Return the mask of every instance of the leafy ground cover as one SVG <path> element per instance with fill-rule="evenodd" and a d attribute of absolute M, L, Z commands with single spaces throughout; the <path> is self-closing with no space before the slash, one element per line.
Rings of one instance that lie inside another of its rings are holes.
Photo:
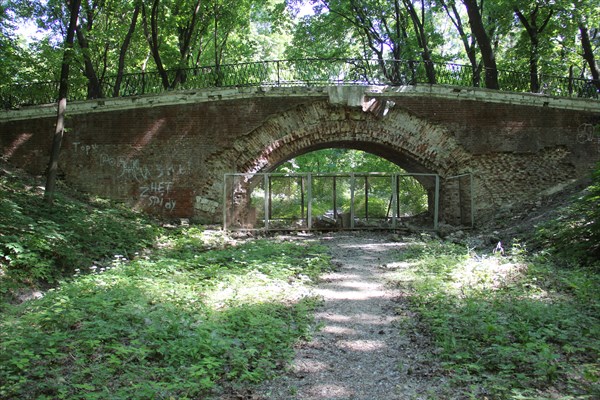
<path fill-rule="evenodd" d="M 293 343 L 311 332 L 313 299 L 305 294 L 303 283 L 313 278 L 330 263 L 311 246 L 292 242 L 256 241 L 221 249 L 207 250 L 200 230 L 191 228 L 180 232 L 172 240 L 164 239 L 162 248 L 149 255 L 131 260 L 116 258 L 111 268 L 78 276 L 50 291 L 41 299 L 5 309 L 0 328 L 0 340 L 3 348 L 0 357 L 0 397 L 29 398 L 200 398 L 220 387 L 263 380 L 292 353 Z"/>
<path fill-rule="evenodd" d="M 163 230 L 141 215 L 101 200 L 78 201 L 74 196 L 58 195 L 55 208 L 47 209 L 34 182 L 0 168 L 0 398 L 208 398 L 224 390 L 234 391 L 270 377 L 290 356 L 294 343 L 314 332 L 313 309 L 317 301 L 305 286 L 331 265 L 323 249 L 305 241 L 255 240 L 237 243 L 221 235 L 211 235 L 197 227 Z M 558 212 L 559 219 L 542 223 L 529 243 L 515 241 L 503 254 L 475 254 L 472 248 L 428 237 L 408 238 L 405 247 L 397 254 L 392 282 L 404 289 L 420 322 L 436 343 L 435 357 L 440 357 L 452 383 L 467 390 L 465 397 L 496 399 L 591 399 L 600 398 L 600 270 L 598 262 L 599 176 L 593 185 L 577 200 Z M 20 290 L 46 288 L 43 298 L 15 305 Z"/>
<path fill-rule="evenodd" d="M 74 273 L 76 269 L 82 270 L 117 254 L 128 257 L 152 244 L 159 231 L 156 225 L 141 215 L 116 204 L 100 199 L 66 196 L 64 191 L 58 193 L 54 206 L 49 208 L 43 201 L 41 189 L 34 179 L 20 172 L 0 164 L 0 297 L 7 299 L 15 296 L 25 288 L 33 289 L 42 286 L 54 285 L 63 277 Z"/>
<path fill-rule="evenodd" d="M 215 392 L 264 379 L 289 356 L 296 341 L 310 334 L 312 327 L 312 309 L 316 303 L 305 286 L 330 264 L 317 246 L 269 239 L 236 244 L 220 235 L 209 235 L 201 229 L 193 227 L 165 230 L 143 216 L 102 200 L 79 199 L 59 193 L 53 208 L 47 208 L 34 181 L 15 171 L 0 168 L 0 282 L 3 295 L 0 299 L 0 398 L 66 399 L 203 398 Z M 42 291 L 44 297 L 18 304 L 19 293 L 34 290 Z"/>
<path fill-rule="evenodd" d="M 405 267 L 392 280 L 409 291 L 412 305 L 435 340 L 446 367 L 454 383 L 471 388 L 471 396 L 475 398 L 520 399 L 600 399 L 600 165 L 593 176 L 591 185 L 561 206 L 546 212 L 548 217 L 539 220 L 536 226 L 527 223 L 523 241 L 507 236 L 508 247 L 501 252 L 476 255 L 466 242 L 462 245 L 432 240 L 414 241 L 398 257 Z"/>
<path fill-rule="evenodd" d="M 432 336 L 451 379 L 457 385 L 470 388 L 471 398 L 508 399 L 591 399 L 600 397 L 600 341 L 600 277 L 595 269 L 582 267 L 566 269 L 558 265 L 545 253 L 531 254 L 518 242 L 507 254 L 476 255 L 463 246 L 434 240 L 412 242 L 398 257 L 404 268 L 395 274 L 391 281 L 409 290 L 412 308 L 417 311 L 422 323 Z"/>

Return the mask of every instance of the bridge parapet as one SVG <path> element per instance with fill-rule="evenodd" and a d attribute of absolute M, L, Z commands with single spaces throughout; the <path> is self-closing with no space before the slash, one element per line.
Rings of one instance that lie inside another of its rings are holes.
<path fill-rule="evenodd" d="M 366 85 L 411 86 L 424 84 L 433 85 L 450 85 L 460 87 L 480 87 L 485 70 L 479 69 L 475 71 L 469 66 L 453 63 L 437 63 L 408 60 L 389 60 L 337 59 L 297 59 L 205 66 L 189 69 L 166 70 L 163 76 L 157 72 L 142 72 L 104 78 L 92 95 L 86 82 L 79 78 L 70 80 L 69 101 L 97 98 L 126 97 L 163 93 L 175 90 L 193 90 L 211 88 L 252 87 L 326 86 L 339 85 Z M 59 82 L 36 82 L 27 84 L 0 86 L 0 106 L 6 110 L 29 105 L 38 105 L 56 102 Z M 535 93 L 553 96 L 593 98 L 599 99 L 600 89 L 590 80 L 541 74 L 538 78 L 539 87 L 534 89 Z M 532 92 L 529 72 L 498 70 L 500 89 L 509 92 Z"/>
<path fill-rule="evenodd" d="M 600 113 L 600 101 L 586 98 L 551 96 L 528 93 L 513 93 L 480 88 L 458 87 L 447 85 L 426 85 L 404 86 L 374 85 L 346 85 L 344 86 L 309 86 L 208 88 L 199 90 L 184 90 L 138 96 L 84 100 L 71 102 L 68 106 L 68 115 L 75 115 L 145 108 L 172 106 L 211 102 L 215 103 L 227 101 L 262 98 L 328 98 L 331 104 L 363 107 L 365 110 L 370 106 L 369 102 L 374 99 L 387 99 L 392 101 L 396 98 L 413 97 L 425 97 L 441 99 L 473 101 L 494 104 L 507 104 L 566 110 L 575 110 Z M 56 104 L 38 105 L 11 110 L 0 110 L 0 121 L 23 120 L 37 118 L 51 117 L 56 115 Z"/>

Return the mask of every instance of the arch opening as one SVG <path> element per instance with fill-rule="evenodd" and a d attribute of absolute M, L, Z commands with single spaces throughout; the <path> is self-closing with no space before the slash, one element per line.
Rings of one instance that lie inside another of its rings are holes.
<path fill-rule="evenodd" d="M 437 228 L 437 210 L 430 209 L 429 204 L 437 206 L 438 192 L 426 188 L 423 184 L 433 182 L 433 189 L 440 187 L 437 175 L 424 172 L 409 172 L 390 160 L 391 156 L 385 158 L 370 152 L 356 149 L 356 144 L 346 146 L 326 147 L 316 150 L 319 146 L 313 146 L 256 174 L 227 174 L 224 200 L 228 207 L 224 213 L 225 229 L 314 230 L 360 229 L 398 229 L 412 225 L 428 228 Z"/>
<path fill-rule="evenodd" d="M 238 139 L 230 150 L 218 155 L 220 163 L 224 160 L 231 166 L 227 175 L 240 174 L 239 178 L 226 178 L 222 187 L 224 202 L 223 221 L 225 226 L 234 224 L 246 228 L 256 228 L 256 224 L 244 221 L 258 221 L 261 214 L 269 216 L 268 195 L 263 195 L 265 206 L 250 207 L 250 195 L 258 190 L 268 193 L 269 178 L 264 177 L 289 160 L 317 150 L 332 148 L 351 149 L 366 151 L 383 158 L 397 165 L 414 177 L 427 192 L 427 209 L 432 216 L 430 224 L 436 229 L 438 218 L 445 223 L 462 223 L 463 216 L 470 210 L 472 215 L 473 207 L 462 207 L 466 203 L 461 184 L 446 186 L 447 178 L 467 173 L 467 168 L 472 157 L 460 144 L 453 133 L 446 128 L 419 118 L 400 108 L 393 109 L 383 119 L 350 107 L 330 104 L 324 100 L 303 104 L 280 114 L 274 115 L 260 126 Z M 394 224 L 398 223 L 398 216 L 394 216 Z"/>

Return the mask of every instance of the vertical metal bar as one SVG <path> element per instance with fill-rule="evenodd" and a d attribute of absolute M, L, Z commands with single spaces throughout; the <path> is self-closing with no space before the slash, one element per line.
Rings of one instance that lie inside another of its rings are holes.
<path fill-rule="evenodd" d="M 336 203 L 337 195 L 336 180 L 336 176 L 333 176 L 333 217 L 337 222 L 337 201 Z"/>
<path fill-rule="evenodd" d="M 473 229 L 474 225 L 474 209 L 475 205 L 474 198 L 474 179 L 472 173 L 470 175 L 470 186 L 471 206 L 471 226 Z"/>
<path fill-rule="evenodd" d="M 440 183 L 440 179 L 439 175 L 435 175 L 435 185 L 434 206 L 434 230 L 438 230 L 439 204 L 439 199 Z"/>
<path fill-rule="evenodd" d="M 397 220 L 397 213 L 396 211 L 398 199 L 397 198 L 398 176 L 397 174 L 393 174 L 391 178 L 392 183 L 391 188 L 392 186 L 392 202 L 391 206 L 392 212 L 392 228 L 396 228 Z"/>
<path fill-rule="evenodd" d="M 312 230 L 312 174 L 308 172 L 307 177 L 307 194 L 308 198 L 307 211 L 307 220 L 308 230 Z"/>
<path fill-rule="evenodd" d="M 399 195 L 400 183 L 399 185 L 400 179 L 400 175 L 397 175 L 395 180 L 396 182 L 396 190 L 394 194 L 395 194 L 396 200 L 396 216 L 399 217 L 400 215 L 400 208 Z"/>
<path fill-rule="evenodd" d="M 269 187 L 268 194 L 268 218 L 269 220 L 272 219 L 272 177 L 269 177 L 268 182 Z"/>
<path fill-rule="evenodd" d="M 227 174 L 224 174 L 223 193 L 223 230 L 226 231 L 227 229 L 227 211 L 228 207 L 227 196 Z"/>
<path fill-rule="evenodd" d="M 263 176 L 264 196 L 264 229 L 267 230 L 269 229 L 269 220 L 268 211 L 269 213 L 268 205 L 268 201 L 270 196 L 269 189 L 269 178 L 268 174 L 264 174 Z"/>
<path fill-rule="evenodd" d="M 301 176 L 300 179 L 301 202 L 301 220 L 305 221 L 305 207 L 304 188 L 304 176 Z"/>
<path fill-rule="evenodd" d="M 364 176 L 365 180 L 364 188 L 365 194 L 365 219 L 367 222 L 369 218 L 368 215 L 368 176 L 366 175 Z"/>
<path fill-rule="evenodd" d="M 461 187 L 462 187 L 461 182 L 461 177 L 458 177 L 454 179 L 456 179 L 458 184 L 458 194 L 459 212 L 459 216 L 460 224 L 462 225 L 464 220 L 463 217 L 463 209 L 464 209 L 462 192 Z"/>
<path fill-rule="evenodd" d="M 354 173 L 351 173 L 351 193 L 350 214 L 350 228 L 354 230 L 354 200 L 355 182 L 355 178 Z"/>
<path fill-rule="evenodd" d="M 281 86 L 280 75 L 280 61 L 278 60 L 276 61 L 277 73 L 277 86 Z"/>

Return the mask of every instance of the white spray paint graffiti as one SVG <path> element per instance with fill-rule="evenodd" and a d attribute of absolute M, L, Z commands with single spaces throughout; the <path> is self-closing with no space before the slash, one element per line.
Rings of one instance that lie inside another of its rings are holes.
<path fill-rule="evenodd" d="M 168 197 L 173 187 L 173 182 L 168 181 L 164 182 L 160 182 L 152 182 L 145 186 L 140 186 L 140 199 L 145 199 L 148 203 L 150 207 L 154 207 L 163 208 L 168 211 L 174 211 L 177 201 Z"/>
<path fill-rule="evenodd" d="M 596 147 L 596 151 L 600 154 L 600 124 L 596 125 L 586 123 L 579 125 L 576 139 L 578 143 L 583 144 L 590 143 Z"/>
<path fill-rule="evenodd" d="M 184 163 L 180 162 L 172 162 L 146 163 L 137 158 L 129 158 L 122 156 L 111 156 L 109 150 L 100 145 L 94 144 L 86 144 L 79 142 L 73 142 L 72 147 L 74 153 L 96 160 L 100 165 L 116 169 L 114 176 L 118 181 L 125 182 L 129 181 L 138 184 L 139 197 L 148 207 L 161 208 L 170 212 L 176 208 L 176 200 L 170 197 L 174 189 L 173 179 L 179 176 L 189 175 L 191 171 L 191 162 Z"/>

